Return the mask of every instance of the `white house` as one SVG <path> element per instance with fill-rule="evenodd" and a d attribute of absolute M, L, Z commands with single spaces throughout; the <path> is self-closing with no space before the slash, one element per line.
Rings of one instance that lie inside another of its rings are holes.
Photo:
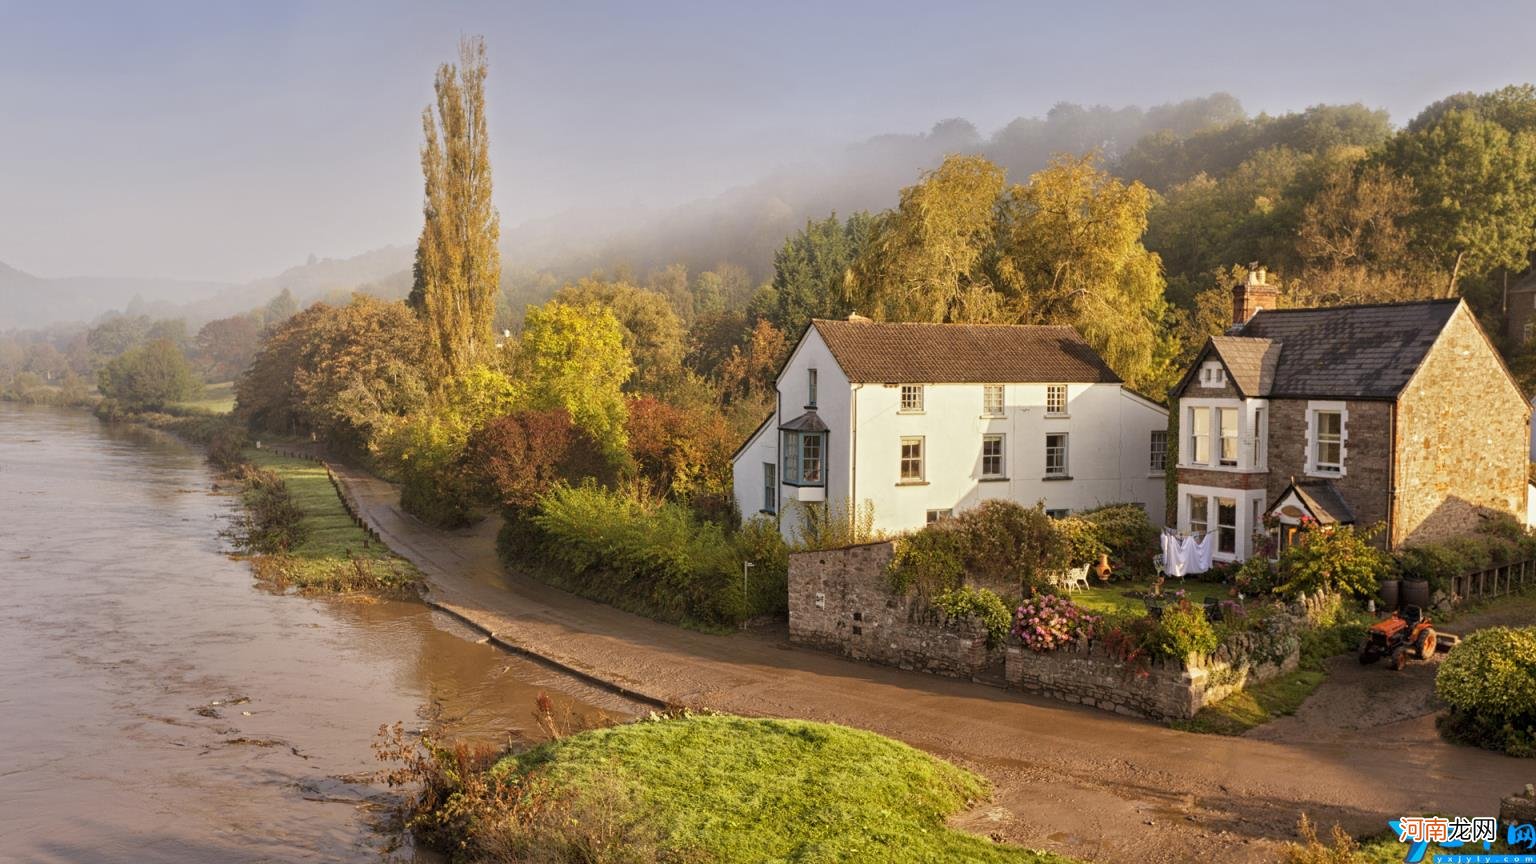
<path fill-rule="evenodd" d="M 1163 524 L 1167 415 L 1165 409 L 1127 388 L 1071 327 L 1048 326 L 879 323 L 855 316 L 847 320 L 814 320 L 777 377 L 778 407 L 738 450 L 733 460 L 736 501 L 745 519 L 764 512 L 778 517 L 785 537 L 793 538 L 799 524 L 792 511 L 799 505 L 844 507 L 872 502 L 876 529 L 891 532 L 910 530 L 992 498 L 1008 498 L 1030 507 L 1040 500 L 1056 516 L 1109 503 L 1134 502 L 1144 506 L 1154 524 Z"/>

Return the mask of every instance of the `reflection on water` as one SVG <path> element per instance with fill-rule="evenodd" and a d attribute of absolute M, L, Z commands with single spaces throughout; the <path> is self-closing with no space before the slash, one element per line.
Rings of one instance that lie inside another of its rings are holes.
<path fill-rule="evenodd" d="M 248 565 L 224 555 L 218 535 L 232 504 L 211 491 L 212 479 L 198 454 L 166 436 L 144 430 L 105 426 L 84 413 L 0 404 L 0 850 L 0 856 L 38 862 L 377 861 L 389 840 L 368 830 L 367 801 L 384 791 L 367 781 L 376 768 L 369 746 L 379 724 L 403 720 L 409 729 L 436 722 L 452 735 L 490 740 L 537 733 L 531 714 L 536 694 L 549 691 L 559 709 L 588 717 L 626 706 L 531 662 L 501 653 L 419 603 L 318 600 L 272 595 L 255 586 Z"/>

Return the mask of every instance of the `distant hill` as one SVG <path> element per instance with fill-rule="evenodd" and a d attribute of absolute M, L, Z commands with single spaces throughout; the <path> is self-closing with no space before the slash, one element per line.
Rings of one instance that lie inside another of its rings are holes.
<path fill-rule="evenodd" d="M 236 314 L 262 305 L 286 288 L 302 306 L 319 299 L 340 298 L 359 288 L 383 297 L 403 297 L 409 289 L 409 272 L 414 250 L 404 246 L 387 246 L 348 259 L 313 258 L 278 275 L 241 284 L 146 278 L 84 277 L 39 277 L 0 263 L 0 330 L 41 328 L 53 324 L 93 321 L 113 311 L 161 318 L 185 317 L 192 330 L 209 320 Z"/>

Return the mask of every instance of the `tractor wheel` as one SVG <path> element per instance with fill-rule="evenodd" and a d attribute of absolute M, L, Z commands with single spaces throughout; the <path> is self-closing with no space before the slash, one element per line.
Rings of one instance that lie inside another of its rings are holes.
<path fill-rule="evenodd" d="M 1409 649 L 1406 647 L 1399 647 L 1391 654 L 1391 667 L 1393 671 L 1402 671 L 1406 666 L 1408 661 Z"/>
<path fill-rule="evenodd" d="M 1358 651 L 1358 658 L 1361 665 L 1369 665 L 1374 663 L 1379 659 L 1379 655 L 1371 646 L 1369 638 L 1367 637 L 1361 641 Z"/>
<path fill-rule="evenodd" d="M 1420 635 L 1417 645 L 1417 655 L 1419 660 L 1427 660 L 1436 652 L 1437 634 L 1432 628 L 1426 628 Z"/>

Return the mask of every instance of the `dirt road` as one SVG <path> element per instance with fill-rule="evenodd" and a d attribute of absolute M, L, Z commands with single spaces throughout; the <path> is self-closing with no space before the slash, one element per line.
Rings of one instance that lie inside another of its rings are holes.
<path fill-rule="evenodd" d="M 462 533 L 433 530 L 399 511 L 394 487 L 362 472 L 334 466 L 366 517 L 390 545 L 417 564 L 430 580 L 432 600 L 507 643 L 657 700 L 746 714 L 805 718 L 853 725 L 894 737 L 977 769 L 996 784 L 995 799 L 963 817 L 961 827 L 1034 847 L 1108 862 L 1272 861 L 1303 810 L 1323 824 L 1338 822 L 1353 832 L 1379 832 L 1389 817 L 1427 811 L 1473 816 L 1496 813 L 1499 798 L 1532 780 L 1536 767 L 1529 762 L 1441 743 L 1428 716 L 1402 721 L 1368 715 L 1369 724 L 1343 735 L 1325 734 L 1303 714 L 1268 740 L 1197 735 L 975 684 L 847 661 L 763 635 L 712 636 L 661 624 L 579 598 L 524 577 L 504 574 L 494 554 L 495 519 Z"/>

